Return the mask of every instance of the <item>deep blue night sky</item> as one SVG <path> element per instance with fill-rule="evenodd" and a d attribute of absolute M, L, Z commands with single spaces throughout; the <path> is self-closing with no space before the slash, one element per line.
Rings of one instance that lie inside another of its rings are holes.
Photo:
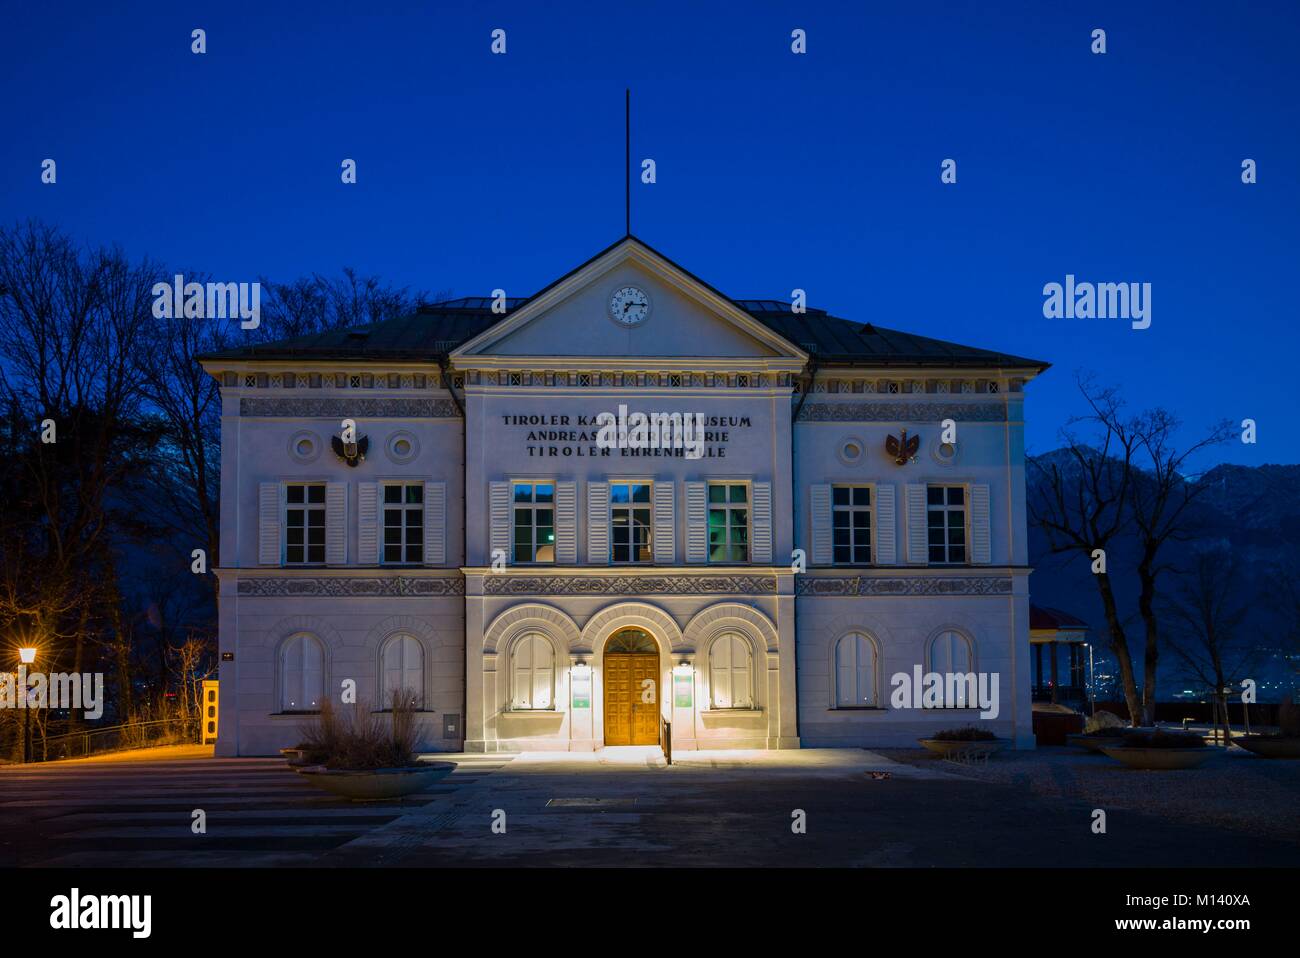
<path fill-rule="evenodd" d="M 1053 361 L 1056 367 L 1030 388 L 1030 449 L 1051 449 L 1058 424 L 1079 408 L 1072 377 L 1081 368 L 1122 386 L 1133 408 L 1164 403 L 1197 429 L 1221 417 L 1260 421 L 1260 445 L 1220 447 L 1212 459 L 1252 464 L 1298 461 L 1289 437 L 1300 235 L 1296 98 L 1300 3 L 590 3 L 113 3 L 46 2 L 8 5 L 0 38 L 0 220 L 42 217 L 87 242 L 108 243 L 225 280 L 279 279 L 351 265 L 401 284 L 462 295 L 530 294 L 623 233 L 623 88 L 633 88 L 633 157 L 657 160 L 658 184 L 633 186 L 633 232 L 734 297 L 786 298 L 796 285 L 837 315 Z M 1117 320 L 1045 320 L 1041 287 L 1069 273 L 1090 281 L 1153 283 L 1153 326 L 1143 332 Z M 792 28 L 808 30 L 808 55 L 790 53 Z M 358 185 L 340 183 L 342 158 L 358 160 Z M 508 54 L 491 56 L 489 33 L 507 29 Z M 57 159 L 58 185 L 40 184 L 40 162 Z M 958 184 L 940 184 L 940 161 L 957 159 Z M 1241 184 L 1241 160 L 1258 161 L 1259 184 Z M 208 53 L 190 53 L 192 28 L 207 29 Z M 1090 53 L 1092 28 L 1107 30 L 1108 53 Z"/>

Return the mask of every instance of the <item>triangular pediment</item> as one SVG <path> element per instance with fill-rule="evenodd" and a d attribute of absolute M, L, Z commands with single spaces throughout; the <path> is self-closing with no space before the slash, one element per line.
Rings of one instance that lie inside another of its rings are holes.
<path fill-rule="evenodd" d="M 490 328 L 452 352 L 452 360 L 460 368 L 516 363 L 531 358 L 620 365 L 630 360 L 721 361 L 728 365 L 754 365 L 772 369 L 799 369 L 807 359 L 805 353 L 748 314 L 721 293 L 630 235 L 546 288 Z M 634 324 L 621 323 L 612 314 L 611 301 L 618 290 L 633 286 L 649 303 L 644 319 Z"/>

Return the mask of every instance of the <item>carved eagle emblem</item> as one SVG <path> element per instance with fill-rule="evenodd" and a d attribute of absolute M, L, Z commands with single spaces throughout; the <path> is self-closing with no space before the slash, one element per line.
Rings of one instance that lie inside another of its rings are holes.
<path fill-rule="evenodd" d="M 919 448 L 920 436 L 916 435 L 909 438 L 906 430 L 903 430 L 899 438 L 889 434 L 886 438 L 885 445 L 887 453 L 894 458 L 896 465 L 903 466 L 909 461 L 914 461 Z"/>
<path fill-rule="evenodd" d="M 370 440 L 365 436 L 360 437 L 354 442 L 345 442 L 341 436 L 335 435 L 331 437 L 332 449 L 339 458 L 346 462 L 349 467 L 356 467 L 359 461 L 364 460 Z"/>

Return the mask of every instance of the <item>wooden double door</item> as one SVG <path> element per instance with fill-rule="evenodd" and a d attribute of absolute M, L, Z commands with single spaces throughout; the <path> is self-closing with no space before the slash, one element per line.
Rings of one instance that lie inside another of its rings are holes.
<path fill-rule="evenodd" d="M 660 693 L 659 657 L 658 653 L 607 653 L 604 658 L 604 740 L 606 745 L 654 745 L 659 743 Z"/>

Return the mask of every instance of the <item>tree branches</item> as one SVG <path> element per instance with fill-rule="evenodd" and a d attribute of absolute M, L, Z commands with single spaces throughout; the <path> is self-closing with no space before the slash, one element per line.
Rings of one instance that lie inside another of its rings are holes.
<path fill-rule="evenodd" d="M 1188 471 L 1188 465 L 1200 452 L 1229 438 L 1230 426 L 1225 421 L 1215 425 L 1200 439 L 1180 450 L 1175 442 L 1182 423 L 1169 411 L 1159 408 L 1129 416 L 1116 389 L 1098 387 L 1089 376 L 1079 376 L 1078 387 L 1089 412 L 1071 420 L 1061 434 L 1063 449 L 1049 457 L 1028 457 L 1029 470 L 1035 478 L 1028 501 L 1030 520 L 1044 532 L 1052 553 L 1078 553 L 1090 563 L 1107 621 L 1109 644 L 1119 664 L 1121 682 L 1133 722 L 1153 723 L 1159 648 L 1159 622 L 1156 610 L 1158 578 L 1168 568 L 1159 562 L 1166 543 L 1191 538 L 1197 525 L 1192 507 L 1207 487 Z M 1133 534 L 1139 555 L 1131 570 L 1138 583 L 1138 604 L 1144 628 L 1143 681 L 1140 697 L 1125 626 L 1119 614 L 1111 577 L 1115 572 L 1109 551 L 1116 540 Z M 1088 431 L 1087 438 L 1079 436 L 1079 425 Z"/>

